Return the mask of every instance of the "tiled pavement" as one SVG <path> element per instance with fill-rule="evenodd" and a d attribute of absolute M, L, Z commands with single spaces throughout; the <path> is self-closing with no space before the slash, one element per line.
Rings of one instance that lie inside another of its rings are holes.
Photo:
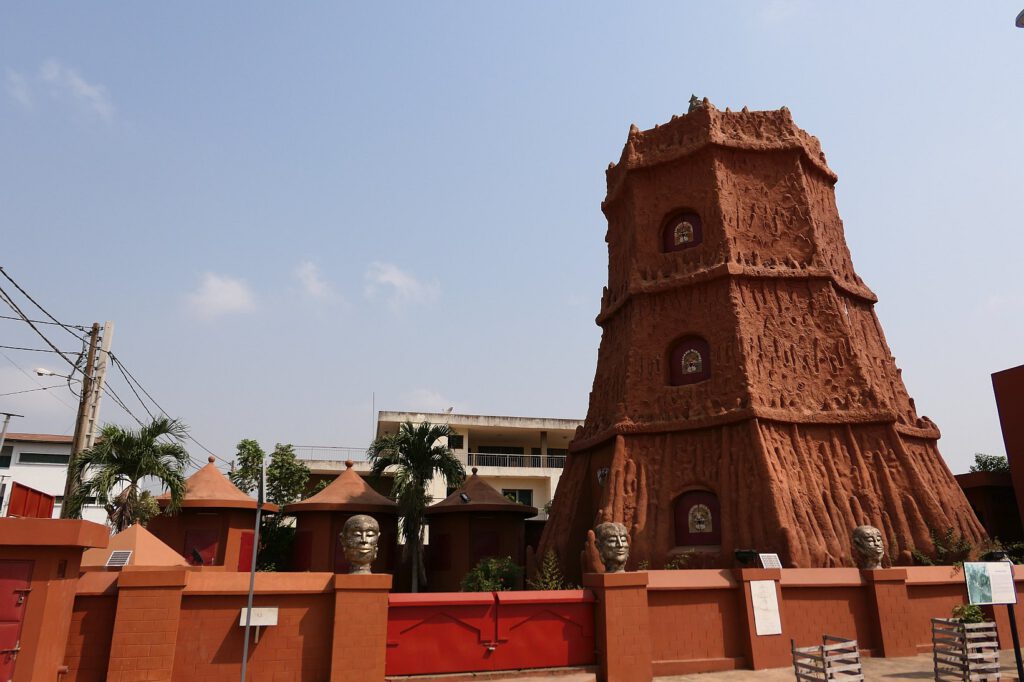
<path fill-rule="evenodd" d="M 865 681 L 872 682 L 876 680 L 934 680 L 931 654 L 924 654 L 915 657 L 897 658 L 864 658 Z M 791 667 L 761 671 L 743 670 L 713 673 L 663 677 L 656 678 L 656 682 L 793 682 L 795 678 Z M 1000 657 L 1003 676 L 1000 680 L 1017 680 L 1015 661 L 1012 650 L 1003 650 Z"/>

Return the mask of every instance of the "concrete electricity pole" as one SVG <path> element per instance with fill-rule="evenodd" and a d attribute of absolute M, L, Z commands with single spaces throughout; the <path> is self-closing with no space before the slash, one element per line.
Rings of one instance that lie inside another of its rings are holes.
<path fill-rule="evenodd" d="M 100 401 L 104 383 L 113 331 L 113 323 L 108 321 L 103 326 L 102 343 L 99 323 L 93 323 L 89 336 L 89 345 L 86 363 L 84 368 L 81 393 L 65 484 L 63 501 L 61 505 L 61 518 L 70 518 L 68 501 L 81 482 L 72 474 L 73 464 L 79 453 L 93 445 L 95 440 L 95 428 L 98 421 Z M 97 346 L 101 343 L 99 361 L 97 364 Z"/>

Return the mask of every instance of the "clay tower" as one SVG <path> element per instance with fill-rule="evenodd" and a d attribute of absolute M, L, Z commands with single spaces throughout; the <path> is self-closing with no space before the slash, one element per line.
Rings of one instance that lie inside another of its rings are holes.
<path fill-rule="evenodd" d="M 877 298 L 854 271 L 834 199 L 835 173 L 828 167 L 817 139 L 794 125 L 789 110 L 725 112 L 695 100 L 689 113 L 651 130 L 631 129 L 620 161 L 607 169 L 607 195 L 602 207 L 608 222 L 609 276 L 597 321 L 603 331 L 587 419 L 573 440 L 539 552 L 555 549 L 570 574 L 576 574 L 588 529 L 602 521 L 624 521 L 632 536 L 631 568 L 644 561 L 659 569 L 675 552 L 696 551 L 690 566 L 733 566 L 736 548 L 778 553 L 786 566 L 815 567 L 852 566 L 850 535 L 855 526 L 868 523 L 881 529 L 892 563 L 909 563 L 911 548 L 932 549 L 928 530 L 953 528 L 974 542 L 985 534 L 937 449 L 938 428 L 915 411 L 873 309 Z"/>

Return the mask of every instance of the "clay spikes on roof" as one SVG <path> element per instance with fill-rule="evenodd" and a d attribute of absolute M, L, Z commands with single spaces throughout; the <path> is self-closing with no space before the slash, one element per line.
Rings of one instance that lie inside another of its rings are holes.
<path fill-rule="evenodd" d="M 238 489 L 214 464 L 214 457 L 210 456 L 207 464 L 186 480 L 186 491 L 181 508 L 232 508 L 255 509 L 258 504 L 255 500 Z M 166 507 L 170 500 L 169 492 L 156 497 L 161 507 Z M 279 510 L 278 504 L 264 503 L 264 511 L 275 512 Z"/>
<path fill-rule="evenodd" d="M 353 462 L 349 460 L 345 462 L 346 470 L 320 492 L 310 498 L 285 506 L 285 513 L 290 514 L 314 511 L 337 511 L 359 513 L 381 513 L 398 515 L 398 507 L 397 503 L 372 489 L 353 468 Z"/>
<path fill-rule="evenodd" d="M 480 512 L 503 512 L 519 514 L 525 517 L 535 516 L 538 512 L 536 508 L 511 501 L 477 475 L 478 470 L 474 467 L 464 485 L 455 491 L 443 500 L 427 508 L 426 514 L 452 513 L 461 511 Z"/>

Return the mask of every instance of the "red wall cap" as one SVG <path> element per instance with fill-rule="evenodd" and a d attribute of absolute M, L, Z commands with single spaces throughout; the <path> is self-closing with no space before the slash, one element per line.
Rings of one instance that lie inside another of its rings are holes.
<path fill-rule="evenodd" d="M 739 580 L 746 582 L 754 580 L 770 580 L 781 581 L 782 573 L 782 569 L 746 568 L 736 569 L 736 574 Z"/>
<path fill-rule="evenodd" d="M 0 518 L 0 546 L 44 546 L 59 547 L 102 548 L 108 545 L 110 530 L 105 526 L 88 521 L 68 519 L 5 518 Z"/>
<path fill-rule="evenodd" d="M 903 568 L 891 568 L 887 569 L 862 570 L 865 581 L 870 583 L 887 582 L 906 582 L 908 576 L 907 569 Z"/>
<path fill-rule="evenodd" d="M 562 603 L 588 603 L 596 601 L 593 593 L 588 590 L 557 590 L 553 591 L 502 591 L 493 593 L 499 604 L 539 604 Z"/>
<path fill-rule="evenodd" d="M 476 593 L 434 593 L 412 594 L 391 594 L 388 599 L 390 607 L 448 606 L 466 606 L 493 605 L 496 600 L 493 592 L 478 592 Z"/>
<path fill-rule="evenodd" d="M 190 572 L 184 569 L 170 570 L 135 570 L 129 567 L 120 572 L 118 580 L 118 588 L 133 587 L 174 587 L 183 588 L 187 583 Z"/>
<path fill-rule="evenodd" d="M 588 587 L 607 588 L 613 588 L 643 586 L 648 586 L 648 572 L 624 572 L 622 573 L 592 573 L 584 574 L 583 579 L 584 585 Z"/>
<path fill-rule="evenodd" d="M 85 596 L 116 595 L 116 585 L 119 573 L 111 572 L 90 571 L 82 574 L 78 581 L 76 595 Z"/>
<path fill-rule="evenodd" d="M 856 568 L 843 568 L 815 568 L 781 569 L 781 587 L 825 587 L 860 586 L 864 584 L 864 580 L 861 570 Z"/>
<path fill-rule="evenodd" d="M 737 581 L 731 569 L 697 569 L 693 570 L 656 570 L 648 571 L 648 590 L 685 590 L 708 589 L 731 589 L 737 587 Z"/>
<path fill-rule="evenodd" d="M 334 573 L 316 572 L 256 572 L 254 590 L 258 594 L 297 594 L 324 593 L 330 591 L 334 577 Z M 249 585 L 249 573 L 229 571 L 204 571 L 192 572 L 185 591 L 188 595 L 199 594 L 235 595 L 247 594 Z"/>
<path fill-rule="evenodd" d="M 335 590 L 361 590 L 365 591 L 376 590 L 390 590 L 392 586 L 392 575 L 386 574 L 335 574 L 334 579 L 334 584 Z"/>

